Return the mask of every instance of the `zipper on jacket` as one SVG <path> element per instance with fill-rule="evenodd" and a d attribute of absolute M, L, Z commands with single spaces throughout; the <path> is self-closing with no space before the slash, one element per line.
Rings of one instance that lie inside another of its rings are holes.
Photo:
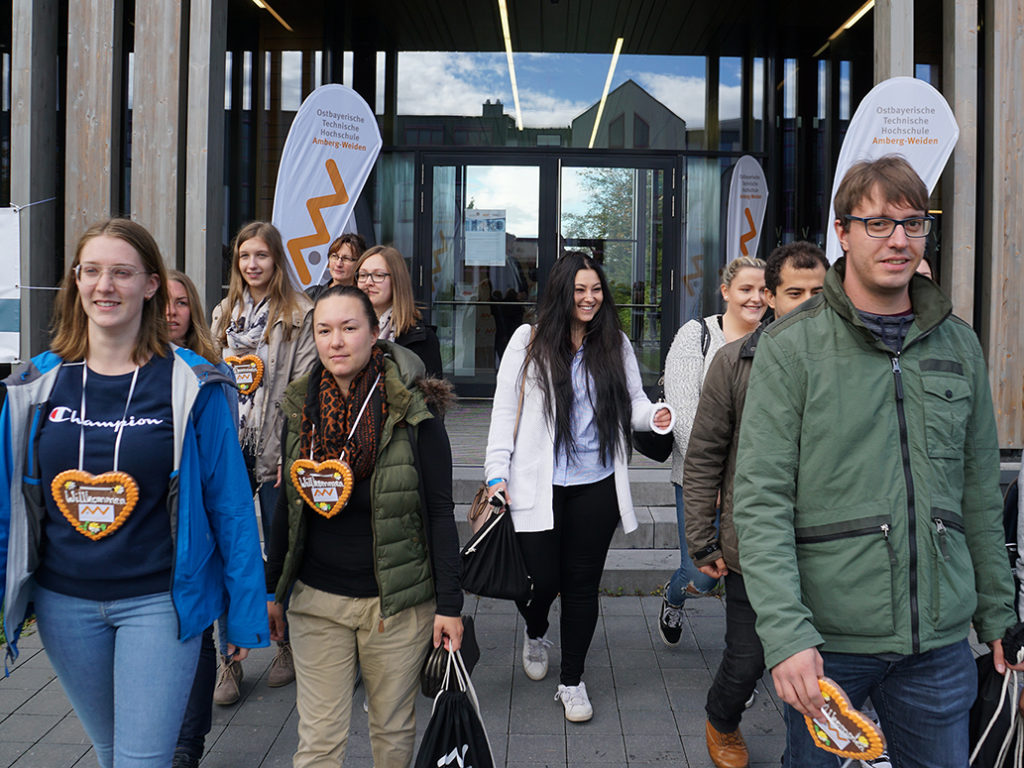
<path fill-rule="evenodd" d="M 820 543 L 839 540 L 871 534 L 876 532 L 881 529 L 887 540 L 889 526 L 885 523 L 880 526 L 872 525 L 851 530 L 828 533 L 805 535 L 797 535 L 795 539 L 797 543 L 805 544 L 810 543 Z"/>
<path fill-rule="evenodd" d="M 884 523 L 880 526 L 886 546 L 889 558 L 890 564 L 894 569 L 897 565 L 897 559 L 889 537 L 890 536 L 891 528 L 888 523 Z"/>
<path fill-rule="evenodd" d="M 956 521 L 944 519 L 935 515 L 932 519 L 937 532 L 940 551 L 944 560 L 949 562 L 950 558 L 947 542 L 947 527 L 957 530 L 961 533 L 965 533 L 963 525 Z"/>
<path fill-rule="evenodd" d="M 920 653 L 918 593 L 916 519 L 914 483 L 911 472 L 907 426 L 904 403 L 904 391 L 898 353 L 891 356 L 899 429 L 901 455 L 907 492 L 908 537 L 909 559 L 909 599 L 911 615 L 911 631 L 912 653 Z"/>

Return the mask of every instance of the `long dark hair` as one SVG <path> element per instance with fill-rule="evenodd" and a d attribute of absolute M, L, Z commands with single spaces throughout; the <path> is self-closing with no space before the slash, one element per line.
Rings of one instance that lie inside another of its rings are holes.
<path fill-rule="evenodd" d="M 571 417 L 574 395 L 571 376 L 572 361 L 575 354 L 572 337 L 575 309 L 574 293 L 576 275 L 581 270 L 593 270 L 598 276 L 603 296 L 601 307 L 585 327 L 583 354 L 584 365 L 589 372 L 594 391 L 589 393 L 594 404 L 601 457 L 611 461 L 620 440 L 631 433 L 631 407 L 622 355 L 623 338 L 615 305 L 605 274 L 599 264 L 582 253 L 568 251 L 556 263 L 550 273 L 548 283 L 540 300 L 536 330 L 527 352 L 525 366 L 536 365 L 544 390 L 544 404 L 548 417 L 554 425 L 556 451 L 564 447 L 568 455 L 575 456 L 576 447 L 572 432 Z"/>

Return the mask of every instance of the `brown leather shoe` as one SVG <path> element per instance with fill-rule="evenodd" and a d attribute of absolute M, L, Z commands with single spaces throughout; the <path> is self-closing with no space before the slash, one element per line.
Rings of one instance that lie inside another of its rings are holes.
<path fill-rule="evenodd" d="M 749 757 L 748 750 L 739 728 L 732 732 L 726 733 L 719 732 L 708 720 L 706 724 L 706 740 L 708 751 L 712 761 L 717 768 L 746 768 L 749 764 Z"/>

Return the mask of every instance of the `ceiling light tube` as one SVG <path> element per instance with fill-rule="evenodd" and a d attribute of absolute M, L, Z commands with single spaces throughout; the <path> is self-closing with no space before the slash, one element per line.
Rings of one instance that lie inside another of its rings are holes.
<path fill-rule="evenodd" d="M 853 27 L 863 16 L 874 8 L 875 4 L 875 0 L 868 0 L 834 32 L 829 37 L 829 41 L 833 41 L 845 31 Z"/>
<path fill-rule="evenodd" d="M 601 99 L 599 103 L 597 112 L 588 148 L 593 148 L 601 119 L 603 115 L 605 104 L 619 56 L 625 38 L 619 37 L 616 42 Z"/>
<path fill-rule="evenodd" d="M 293 28 L 271 7 L 268 0 L 253 0 L 253 2 L 258 8 L 266 10 L 277 20 L 280 25 L 290 32 L 294 32 Z"/>
<path fill-rule="evenodd" d="M 518 130 L 523 130 L 523 125 L 516 76 L 514 67 L 513 56 L 506 0 L 498 0 L 498 4 L 509 71 L 515 109 L 515 117 Z"/>

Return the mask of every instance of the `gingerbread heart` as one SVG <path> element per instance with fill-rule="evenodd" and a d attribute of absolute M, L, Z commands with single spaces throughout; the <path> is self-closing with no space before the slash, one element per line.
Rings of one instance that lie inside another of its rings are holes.
<path fill-rule="evenodd" d="M 257 389 L 262 381 L 264 369 L 264 362 L 256 355 L 251 354 L 240 357 L 230 356 L 224 359 L 232 368 L 238 389 L 243 395 L 248 395 Z"/>
<path fill-rule="evenodd" d="M 818 681 L 825 704 L 819 716 L 814 719 L 804 716 L 815 746 L 844 758 L 852 758 L 864 761 L 871 760 L 881 755 L 885 749 L 885 739 L 883 733 L 873 721 L 851 705 L 844 691 L 831 679 L 824 677 Z"/>
<path fill-rule="evenodd" d="M 129 474 L 119 471 L 109 471 L 96 476 L 76 468 L 59 473 L 51 483 L 51 492 L 59 509 L 71 525 L 79 532 L 93 540 L 98 540 L 110 535 L 120 528 L 133 510 L 139 498 L 138 484 Z"/>
<path fill-rule="evenodd" d="M 325 518 L 330 518 L 340 512 L 347 502 L 351 494 L 354 479 L 352 471 L 348 464 L 342 461 L 332 459 L 319 463 L 306 459 L 298 459 L 291 465 L 290 475 L 293 484 L 305 502 Z"/>

